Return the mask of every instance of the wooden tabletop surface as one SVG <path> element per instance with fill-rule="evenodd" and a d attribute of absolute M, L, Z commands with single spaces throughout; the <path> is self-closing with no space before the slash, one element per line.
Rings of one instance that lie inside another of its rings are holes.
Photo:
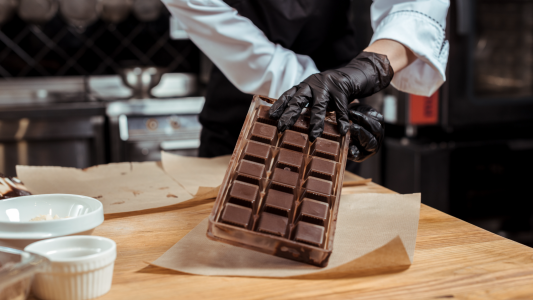
<path fill-rule="evenodd" d="M 424 205 L 421 206 L 420 220 L 413 265 L 409 269 L 394 273 L 344 278 L 315 280 L 293 279 L 274 279 L 231 277 L 210 277 L 185 274 L 148 265 L 172 246 L 192 229 L 210 213 L 214 200 L 204 200 L 196 202 L 187 202 L 169 207 L 140 212 L 107 215 L 104 223 L 95 229 L 93 235 L 108 237 L 116 241 L 118 252 L 111 291 L 99 299 L 259 299 L 332 298 L 387 299 L 533 299 L 533 249 L 491 233 Z M 373 183 L 365 185 L 345 188 L 342 193 L 364 193 L 368 192 L 389 193 L 393 192 Z"/>

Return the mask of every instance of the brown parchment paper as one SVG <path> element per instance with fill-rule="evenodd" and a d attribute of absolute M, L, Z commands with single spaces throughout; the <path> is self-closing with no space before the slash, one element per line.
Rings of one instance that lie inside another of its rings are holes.
<path fill-rule="evenodd" d="M 231 157 L 231 155 L 222 156 L 211 158 L 202 158 L 181 156 L 165 152 L 162 152 L 162 165 L 165 172 L 182 185 L 189 193 L 197 198 L 201 197 L 204 199 L 216 197 L 218 189 L 222 182 Z M 205 198 L 207 194 L 210 196 Z"/>
<path fill-rule="evenodd" d="M 333 250 L 327 267 L 321 268 L 210 240 L 206 237 L 207 219 L 203 221 L 152 264 L 161 267 L 187 273 L 202 275 L 235 276 L 268 277 L 331 277 L 361 273 L 373 270 L 387 271 L 407 268 L 413 260 L 419 216 L 421 196 L 417 194 L 402 195 L 394 194 L 354 194 L 342 196 L 339 211 Z"/>
<path fill-rule="evenodd" d="M 83 170 L 74 168 L 57 167 L 17 166 L 17 175 L 33 194 L 42 194 L 59 193 L 83 195 L 95 198 L 102 202 L 105 214 L 136 211 L 172 205 L 194 198 L 182 186 L 163 171 L 158 162 L 145 162 L 139 163 L 114 163 L 92 167 Z"/>

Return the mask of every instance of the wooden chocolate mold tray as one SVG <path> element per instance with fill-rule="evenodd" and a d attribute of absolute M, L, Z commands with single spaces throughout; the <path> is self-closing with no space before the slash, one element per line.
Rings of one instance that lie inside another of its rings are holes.
<path fill-rule="evenodd" d="M 326 121 L 324 134 L 313 143 L 309 143 L 307 135 L 309 123 L 307 116 L 303 114 L 292 128 L 282 133 L 277 133 L 276 122 L 268 117 L 268 109 L 275 100 L 259 96 L 255 96 L 249 111 L 212 212 L 209 218 L 208 238 L 266 253 L 320 266 L 326 266 L 332 250 L 336 221 L 349 140 L 349 136 L 340 136 L 334 122 Z"/>

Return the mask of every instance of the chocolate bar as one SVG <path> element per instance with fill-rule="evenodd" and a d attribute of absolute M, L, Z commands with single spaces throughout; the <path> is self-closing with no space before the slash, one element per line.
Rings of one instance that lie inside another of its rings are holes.
<path fill-rule="evenodd" d="M 305 183 L 306 192 L 305 196 L 313 199 L 321 201 L 328 202 L 328 198 L 332 191 L 332 182 L 320 179 L 313 177 L 308 177 Z"/>
<path fill-rule="evenodd" d="M 310 126 L 308 108 L 304 109 L 292 127 L 282 133 L 277 131 L 277 121 L 270 118 L 268 104 L 275 100 L 255 95 L 254 100 L 245 121 L 226 174 L 209 220 L 207 235 L 210 239 L 322 267 L 326 266 L 331 254 L 342 185 L 342 177 L 345 167 L 350 136 L 349 131 L 344 138 L 340 135 L 335 123 L 335 112 L 330 112 L 326 115 L 324 133 L 311 144 L 308 137 Z"/>
<path fill-rule="evenodd" d="M 309 117 L 302 115 L 300 115 L 291 129 L 298 132 L 305 134 L 308 134 L 309 132 Z"/>
<path fill-rule="evenodd" d="M 237 171 L 237 175 L 236 180 L 237 180 L 257 185 L 259 184 L 260 179 L 265 177 L 265 165 L 250 161 L 246 160 L 241 160 L 240 164 L 236 171 Z"/>
<path fill-rule="evenodd" d="M 19 179 L 15 177 L 7 177 L 0 173 L 0 200 L 3 199 L 31 195 L 31 194 Z"/>
<path fill-rule="evenodd" d="M 317 138 L 312 146 L 311 155 L 320 157 L 331 160 L 336 161 L 339 153 L 339 143 L 334 141 L 332 141 L 322 138 Z"/>
<path fill-rule="evenodd" d="M 277 121 L 273 119 L 270 118 L 269 113 L 270 107 L 268 106 L 261 105 L 258 110 L 257 121 L 263 123 L 275 126 L 277 125 Z"/>
<path fill-rule="evenodd" d="M 260 143 L 252 141 L 249 141 L 244 150 L 244 159 L 263 164 L 267 163 L 270 157 L 270 146 Z"/>
<path fill-rule="evenodd" d="M 276 168 L 273 173 L 272 178 L 271 188 L 277 190 L 282 191 L 288 193 L 294 193 L 297 187 L 299 176 L 299 174 L 289 170 Z"/>
<path fill-rule="evenodd" d="M 317 225 L 304 222 L 298 222 L 296 227 L 294 236 L 294 240 L 304 243 L 319 247 L 322 245 L 325 231 L 324 227 Z"/>
<path fill-rule="evenodd" d="M 247 207 L 254 208 L 257 198 L 259 191 L 259 186 L 239 181 L 234 181 L 233 186 L 232 186 L 229 194 L 229 198 L 228 202 Z"/>
<path fill-rule="evenodd" d="M 322 134 L 321 137 L 334 141 L 338 142 L 341 136 L 336 123 L 333 123 L 326 121 L 324 123 L 324 129 Z"/>
<path fill-rule="evenodd" d="M 253 128 L 251 132 L 251 136 L 250 139 L 256 141 L 267 144 L 272 145 L 274 145 L 276 141 L 277 135 L 277 128 L 274 126 L 261 123 L 256 123 Z"/>
<path fill-rule="evenodd" d="M 225 223 L 245 228 L 248 228 L 251 223 L 252 210 L 253 209 L 230 203 L 227 203 L 220 219 Z"/>
<path fill-rule="evenodd" d="M 326 160 L 318 157 L 313 157 L 311 161 L 308 166 L 307 176 L 311 176 L 330 181 L 334 181 L 333 180 L 335 173 L 336 163 L 330 160 Z"/>
<path fill-rule="evenodd" d="M 270 213 L 286 217 L 289 217 L 291 213 L 292 207 L 294 200 L 294 194 L 287 193 L 272 189 L 270 189 L 267 194 L 265 198 L 265 206 L 263 210 Z"/>
<path fill-rule="evenodd" d="M 291 130 L 286 130 L 281 141 L 281 147 L 284 148 L 295 151 L 302 152 L 303 152 L 307 145 L 308 139 L 308 135 L 303 133 L 296 132 Z"/>
<path fill-rule="evenodd" d="M 329 207 L 327 203 L 322 202 L 306 198 L 304 198 L 298 208 L 298 214 L 297 220 L 322 226 L 326 226 L 327 216 L 328 218 Z"/>
<path fill-rule="evenodd" d="M 287 231 L 288 218 L 266 212 L 262 212 L 257 229 L 260 232 L 271 234 L 279 236 L 285 236 Z"/>
<path fill-rule="evenodd" d="M 303 164 L 304 159 L 303 158 L 303 154 L 293 151 L 281 148 L 279 151 L 276 161 L 276 168 L 284 169 L 288 168 L 290 171 L 298 173 Z"/>

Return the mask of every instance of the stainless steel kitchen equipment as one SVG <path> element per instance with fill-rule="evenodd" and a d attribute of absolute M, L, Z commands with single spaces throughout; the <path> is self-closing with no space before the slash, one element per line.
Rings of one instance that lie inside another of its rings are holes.
<path fill-rule="evenodd" d="M 49 165 L 82 168 L 106 162 L 104 129 L 105 119 L 105 104 L 101 103 L 88 101 L 85 96 L 85 86 L 83 77 L 58 77 L 54 78 L 16 79 L 0 82 L 0 148 L 0 171 L 10 176 L 16 175 L 15 165 Z"/>
<path fill-rule="evenodd" d="M 18 3 L 16 0 L 0 0 L 0 24 L 1 24 L 10 20 L 13 14 L 17 7 Z"/>
<path fill-rule="evenodd" d="M 134 67 L 122 68 L 118 71 L 125 85 L 131 88 L 133 92 L 133 99 L 142 99 L 151 98 L 151 94 L 150 92 L 153 87 L 159 84 L 161 77 L 165 72 L 164 68 L 153 67 L 155 66 L 145 67 L 136 66 Z"/>
<path fill-rule="evenodd" d="M 100 0 L 102 5 L 102 9 L 101 16 L 102 20 L 113 23 L 118 23 L 122 21 L 127 17 L 130 12 L 132 4 L 132 0 Z"/>
<path fill-rule="evenodd" d="M 18 14 L 21 19 L 30 23 L 39 24 L 45 23 L 54 17 L 57 12 L 59 4 L 57 0 L 21 0 L 18 9 Z"/>
<path fill-rule="evenodd" d="M 159 0 L 133 0 L 133 13 L 140 21 L 144 22 L 148 22 L 156 20 L 160 15 L 163 8 L 163 3 Z"/>
<path fill-rule="evenodd" d="M 182 98 L 161 100 L 155 99 L 120 101 L 110 103 L 107 108 L 107 115 L 110 122 L 111 162 L 136 161 L 159 161 L 161 149 L 176 154 L 188 156 L 197 156 L 200 139 L 201 124 L 199 123 L 198 116 L 205 102 L 205 97 L 188 97 Z"/>
<path fill-rule="evenodd" d="M 96 0 L 60 0 L 60 11 L 63 16 L 69 24 L 73 26 L 82 31 L 89 25 L 96 21 L 101 11 L 101 5 L 100 1 Z"/>

